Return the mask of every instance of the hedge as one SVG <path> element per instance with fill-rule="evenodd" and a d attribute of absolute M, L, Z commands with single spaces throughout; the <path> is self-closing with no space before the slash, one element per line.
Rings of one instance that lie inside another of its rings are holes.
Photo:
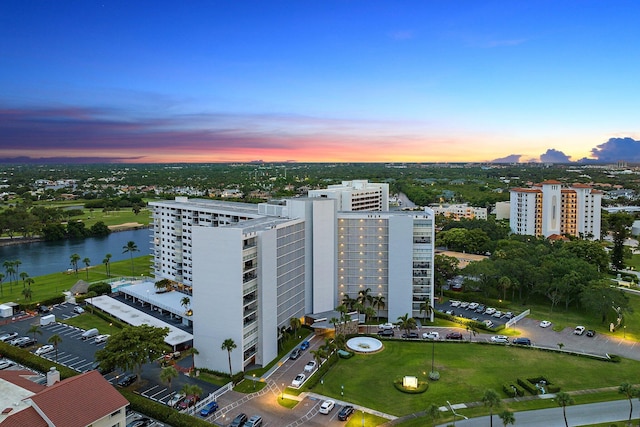
<path fill-rule="evenodd" d="M 27 303 L 29 304 L 21 303 L 19 305 L 19 310 L 36 310 L 39 305 L 45 305 L 49 306 L 62 303 L 66 300 L 66 295 L 60 295 L 60 296 L 48 298 L 37 303 Z"/>
<path fill-rule="evenodd" d="M 71 369 L 33 354 L 27 350 L 19 347 L 16 347 L 4 342 L 0 342 L 0 351 L 2 355 L 28 368 L 44 373 L 48 372 L 51 367 L 55 367 L 60 373 L 61 379 L 69 378 L 78 374 L 77 372 Z"/>
<path fill-rule="evenodd" d="M 181 413 L 175 409 L 160 403 L 158 403 L 132 392 L 125 390 L 119 390 L 122 395 L 130 402 L 130 408 L 135 411 L 142 413 L 163 423 L 176 427 L 188 427 L 192 426 L 201 427 L 211 427 L 212 424 L 204 420 L 185 414 Z"/>
<path fill-rule="evenodd" d="M 417 389 L 408 389 L 403 386 L 403 378 L 398 379 L 394 380 L 394 387 L 399 391 L 408 394 L 419 394 L 423 393 L 427 391 L 429 387 L 429 383 L 426 381 L 419 381 Z"/>
<path fill-rule="evenodd" d="M 305 387 L 310 390 L 319 382 L 334 364 L 338 362 L 339 356 L 335 350 L 316 371 L 305 383 Z"/>
<path fill-rule="evenodd" d="M 507 384 L 503 384 L 503 390 L 508 397 L 524 396 L 524 389 L 518 384 L 514 384 L 511 383 Z"/>
<path fill-rule="evenodd" d="M 524 379 L 518 378 L 517 381 L 518 384 L 530 393 L 534 395 L 540 394 L 539 393 L 539 389 L 527 379 Z"/>

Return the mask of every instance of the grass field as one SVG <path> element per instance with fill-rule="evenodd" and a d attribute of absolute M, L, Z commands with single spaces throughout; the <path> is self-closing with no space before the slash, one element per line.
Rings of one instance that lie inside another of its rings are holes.
<path fill-rule="evenodd" d="M 340 360 L 325 376 L 324 383 L 316 386 L 313 391 L 338 398 L 344 384 L 344 399 L 394 415 L 403 415 L 423 410 L 432 402 L 442 407 L 447 401 L 458 403 L 479 401 L 486 390 L 491 388 L 502 394 L 502 384 L 515 381 L 519 377 L 529 378 L 542 375 L 565 391 L 617 386 L 626 381 L 634 381 L 640 373 L 640 362 L 624 360 L 619 364 L 524 348 L 456 343 L 435 343 L 435 369 L 441 373 L 441 380 L 430 383 L 430 389 L 423 394 L 411 395 L 398 392 L 393 385 L 393 380 L 408 375 L 416 376 L 420 379 L 425 379 L 430 369 L 431 344 L 422 342 L 401 342 L 385 341 L 385 351 L 371 355 L 357 355 L 350 359 Z"/>
<path fill-rule="evenodd" d="M 121 330 L 118 327 L 107 321 L 89 312 L 84 313 L 79 315 L 62 321 L 60 322 L 81 328 L 87 330 L 94 328 L 98 329 L 101 334 L 108 334 L 110 335 Z"/>
<path fill-rule="evenodd" d="M 90 283 L 108 279 L 104 265 L 97 265 L 89 268 L 87 277 L 87 272 L 84 268 L 80 269 L 77 276 L 73 273 L 55 273 L 43 276 L 33 277 L 34 282 L 31 286 L 32 293 L 32 297 L 30 301 L 25 299 L 22 293 L 23 285 L 20 280 L 12 284 L 5 280 L 2 284 L 2 292 L 0 296 L 0 303 L 5 302 L 12 302 L 21 303 L 36 302 L 60 295 L 64 291 L 68 291 L 77 281 L 81 279 Z M 133 271 L 134 276 L 150 276 L 151 256 L 138 257 L 133 258 L 134 266 L 132 271 L 131 260 L 125 260 L 111 263 L 111 277 L 131 276 Z"/>

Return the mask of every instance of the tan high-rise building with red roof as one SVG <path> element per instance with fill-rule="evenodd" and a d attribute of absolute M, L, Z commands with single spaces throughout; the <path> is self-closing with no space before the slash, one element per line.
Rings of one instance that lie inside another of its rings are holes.
<path fill-rule="evenodd" d="M 512 232 L 517 234 L 549 237 L 555 235 L 566 235 L 594 239 L 600 239 L 602 193 L 585 184 L 574 184 L 564 188 L 559 181 L 549 180 L 528 188 L 514 188 L 510 190 L 510 227 Z"/>

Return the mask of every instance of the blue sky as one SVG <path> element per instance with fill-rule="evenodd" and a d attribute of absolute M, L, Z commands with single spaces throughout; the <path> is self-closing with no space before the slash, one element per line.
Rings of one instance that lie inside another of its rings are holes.
<path fill-rule="evenodd" d="M 575 161 L 585 159 L 640 161 L 640 96 L 639 2 L 630 1 L 525 1 L 209 1 L 205 2 L 23 1 L 6 0 L 0 3 L 0 158 L 50 158 L 131 162 L 202 161 L 420 161 L 424 162 L 514 160 Z"/>

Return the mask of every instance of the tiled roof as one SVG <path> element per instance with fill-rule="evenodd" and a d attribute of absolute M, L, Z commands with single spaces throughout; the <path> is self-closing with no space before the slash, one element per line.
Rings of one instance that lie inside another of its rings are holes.
<path fill-rule="evenodd" d="M 46 386 L 37 383 L 31 380 L 30 377 L 37 377 L 39 376 L 30 371 L 26 370 L 4 370 L 0 372 L 0 379 L 5 380 L 20 387 L 29 391 L 33 393 L 37 393 L 45 389 Z"/>
<path fill-rule="evenodd" d="M 1 427 L 48 427 L 47 423 L 37 412 L 33 407 L 29 407 L 13 414 L 10 414 L 4 421 L 0 423 Z"/>
<path fill-rule="evenodd" d="M 94 370 L 69 378 L 54 385 L 31 397 L 33 404 L 39 408 L 51 421 L 55 426 L 64 427 L 84 427 L 126 406 L 129 402 L 107 381 L 97 371 Z"/>

